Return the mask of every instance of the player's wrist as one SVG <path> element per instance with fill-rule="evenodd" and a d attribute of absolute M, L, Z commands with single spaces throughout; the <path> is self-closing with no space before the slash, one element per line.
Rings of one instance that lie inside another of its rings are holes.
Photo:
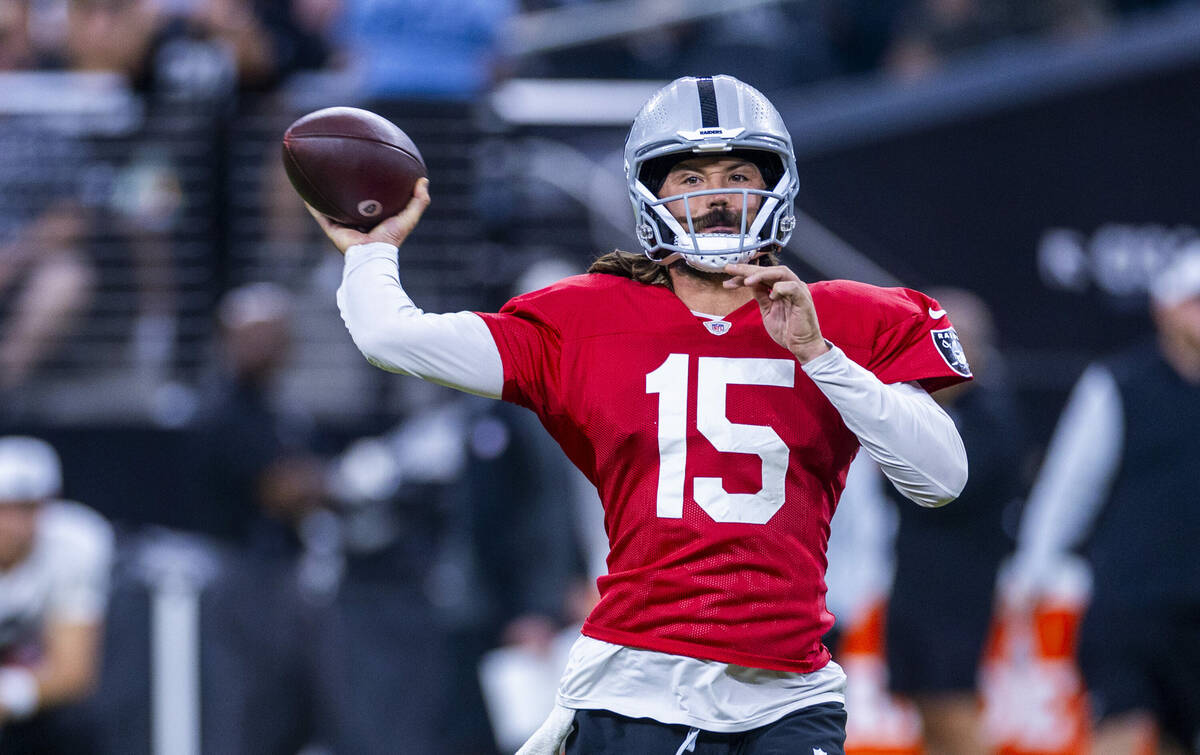
<path fill-rule="evenodd" d="M 387 257 L 394 258 L 398 250 L 397 246 L 384 241 L 370 240 L 363 240 L 347 247 L 343 254 L 348 258 L 383 256 Z"/>
<path fill-rule="evenodd" d="M 827 353 L 831 350 L 831 345 L 827 340 L 819 336 L 817 338 L 806 341 L 793 344 L 790 350 L 798 361 L 803 365 Z"/>

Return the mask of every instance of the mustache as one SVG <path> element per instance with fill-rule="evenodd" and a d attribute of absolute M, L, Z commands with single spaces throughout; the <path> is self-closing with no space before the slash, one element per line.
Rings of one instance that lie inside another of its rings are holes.
<path fill-rule="evenodd" d="M 693 224 L 697 232 L 716 226 L 725 226 L 737 229 L 741 227 L 743 213 L 720 207 L 716 207 L 704 214 L 693 218 Z"/>

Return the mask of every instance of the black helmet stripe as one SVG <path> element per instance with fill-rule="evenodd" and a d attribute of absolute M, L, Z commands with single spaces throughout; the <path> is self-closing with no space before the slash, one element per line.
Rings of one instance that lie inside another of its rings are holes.
<path fill-rule="evenodd" d="M 717 103 L 714 83 L 712 77 L 697 78 L 697 84 L 702 122 L 701 128 L 719 128 Z"/>

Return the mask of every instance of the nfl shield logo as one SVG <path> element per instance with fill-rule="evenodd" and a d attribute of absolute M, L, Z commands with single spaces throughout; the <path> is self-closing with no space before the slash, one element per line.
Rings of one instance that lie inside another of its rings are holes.
<path fill-rule="evenodd" d="M 722 320 L 714 320 L 710 321 L 706 321 L 703 323 L 707 330 L 714 335 L 722 335 L 728 332 L 731 328 L 731 324 Z"/>
<path fill-rule="evenodd" d="M 954 372 L 963 377 L 972 377 L 972 373 L 959 339 L 953 327 L 931 331 L 931 335 L 939 353 Z"/>

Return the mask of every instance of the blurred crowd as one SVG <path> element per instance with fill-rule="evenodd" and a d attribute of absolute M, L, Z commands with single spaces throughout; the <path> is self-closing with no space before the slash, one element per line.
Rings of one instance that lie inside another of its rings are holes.
<path fill-rule="evenodd" d="M 561 666 L 562 644 L 590 608 L 605 549 L 598 501 L 527 411 L 471 398 L 451 398 L 420 385 L 383 389 L 352 371 L 310 370 L 305 389 L 295 390 L 296 355 L 330 348 L 314 341 L 321 326 L 337 329 L 346 364 L 359 359 L 335 320 L 328 253 L 282 179 L 274 149 L 286 95 L 318 88 L 357 103 L 443 103 L 464 122 L 480 96 L 508 78 L 668 79 L 685 72 L 733 73 L 769 91 L 866 73 L 908 85 L 970 56 L 1027 39 L 1097 39 L 1126 18 L 1194 0 L 822 0 L 767 2 L 734 11 L 636 0 L 0 0 L 0 656 L 0 752 L 190 752 L 189 736 L 208 753 L 388 753 L 487 755 L 512 750 L 541 718 Z M 1129 747 L 1190 746 L 1200 702 L 1152 657 L 1153 672 L 1105 665 L 1108 641 L 1142 654 L 1146 638 L 1177 649 L 1196 637 L 1197 595 L 1164 589 L 1140 604 L 1126 596 L 1129 570 L 1152 568 L 1156 585 L 1200 586 L 1188 549 L 1196 515 L 1136 505 L 1137 461 L 1161 451 L 1141 422 L 1174 434 L 1157 499 L 1178 504 L 1194 494 L 1177 472 L 1200 468 L 1195 441 L 1200 257 L 1181 253 L 1179 267 L 1163 266 L 1149 300 L 1157 330 L 1138 351 L 1099 361 L 1068 410 L 1045 465 L 1004 370 L 1004 338 L 977 292 L 935 291 L 958 325 L 980 378 L 969 390 L 940 398 L 962 427 L 974 475 L 964 500 L 941 513 L 894 507 L 869 470 L 858 472 L 834 527 L 851 537 L 831 554 L 830 601 L 841 618 L 835 638 L 866 717 L 851 718 L 851 744 L 895 752 L 1038 751 L 1013 726 L 1030 683 L 1062 714 L 1044 730 L 1040 751 L 1082 752 L 1089 715 L 1112 712 Z M 441 259 L 472 286 L 455 307 L 485 309 L 577 270 L 583 261 L 516 254 L 522 265 Z M 443 176 L 468 174 L 441 221 L 481 248 L 507 239 L 461 219 L 477 199 L 468 149 L 428 144 Z M 1090 569 L 1110 627 L 1163 616 L 1161 636 L 1083 628 L 1079 670 L 1073 638 L 1090 595 Z M 1102 435 L 1126 437 L 1101 470 L 1072 468 L 1072 441 Z M 112 427 L 151 426 L 152 458 L 172 461 L 165 472 L 120 449 Z M 154 508 L 86 500 L 97 479 L 108 492 L 154 487 Z M 1117 537 L 1138 521 L 1150 539 L 1136 550 L 1158 555 L 1146 564 L 1129 561 Z M 1107 426 L 1072 429 L 1070 417 L 1116 401 Z M 1061 509 L 1063 487 L 1088 498 L 1086 522 Z M 923 575 L 955 571 L 960 592 L 931 590 Z M 241 147 L 236 130 L 262 121 L 272 138 Z M 379 411 L 336 418 L 317 407 L 378 403 Z M 252 260 L 235 252 L 243 225 L 256 224 Z M 72 435 L 78 417 L 102 425 L 100 433 Z M 426 275 L 431 297 L 448 286 L 438 269 Z M 931 614 L 962 619 L 933 629 L 920 619 Z M 110 106 L 99 95 L 128 89 L 132 98 Z M 244 195 L 259 203 L 250 222 L 241 217 Z M 1082 702 L 1088 685 L 1107 696 Z"/>
<path fill-rule="evenodd" d="M 189 335 L 178 317 L 189 272 L 180 268 L 179 241 L 199 238 L 210 245 L 201 264 L 211 269 L 200 293 L 211 301 L 237 281 L 230 269 L 230 231 L 198 224 L 221 224 L 237 213 L 220 187 L 207 197 L 191 183 L 206 171 L 209 183 L 239 179 L 232 169 L 246 160 L 230 142 L 234 125 L 263 112 L 292 112 L 271 95 L 291 90 L 324 92 L 315 101 L 431 100 L 469 102 L 511 76 L 670 79 L 682 71 L 722 71 L 753 81 L 764 92 L 871 71 L 902 81 L 926 78 L 947 62 L 1030 37 L 1067 39 L 1099 37 L 1119 21 L 1162 6 L 1195 4 L 1192 0 L 930 0 L 769 2 L 719 13 L 684 2 L 668 8 L 637 0 L 600 2 L 481 0 L 429 3 L 406 0 L 293 0 L 286 2 L 228 0 L 3 0 L 0 4 L 0 67 L 7 99 L 0 106 L 7 160 L 0 166 L 0 293 L 0 395 L 8 396 L 47 363 L 81 367 L 67 352 L 91 312 L 116 309 L 102 294 L 131 285 L 135 311 L 106 330 L 122 329 L 129 342 L 123 366 L 135 366 L 159 381 L 179 358 L 180 341 L 204 339 L 209 331 Z M 297 249 L 297 217 L 273 154 L 250 157 L 261 164 L 268 241 Z M 62 115 L 76 102 L 95 100 L 101 81 L 132 87 L 135 105 L 123 104 L 124 130 L 87 112 L 64 126 Z M 189 127 L 170 119 L 186 111 L 206 142 L 181 148 Z M 84 76 L 76 85 L 20 73 L 71 72 Z M 43 96 L 45 87 L 75 87 L 74 95 L 59 102 Z M 596 24 L 617 5 L 622 10 L 620 24 Z M 272 261 L 294 265 L 296 253 L 283 250 Z M 122 270 L 96 250 L 117 250 Z M 217 162 L 195 154 L 197 148 L 222 155 Z M 115 147 L 111 136 L 120 130 L 127 140 Z"/>
<path fill-rule="evenodd" d="M 232 88 L 259 91 L 271 89 L 295 72 L 321 69 L 353 72 L 355 84 L 377 94 L 463 96 L 481 91 L 506 77 L 669 78 L 679 71 L 741 68 L 768 77 L 767 89 L 882 68 L 900 77 L 919 77 L 951 57 L 1023 36 L 1078 37 L 1097 35 L 1124 16 L 1190 0 L 906 0 L 831 0 L 754 3 L 746 9 L 712 10 L 690 2 L 666 7 L 648 0 L 455 0 L 431 5 L 410 0 L 110 0 L 6 0 L 0 7 L 0 70 L 117 71 L 144 90 L 171 96 L 195 95 Z M 616 7 L 626 19 L 623 23 L 586 24 L 610 14 Z"/>

